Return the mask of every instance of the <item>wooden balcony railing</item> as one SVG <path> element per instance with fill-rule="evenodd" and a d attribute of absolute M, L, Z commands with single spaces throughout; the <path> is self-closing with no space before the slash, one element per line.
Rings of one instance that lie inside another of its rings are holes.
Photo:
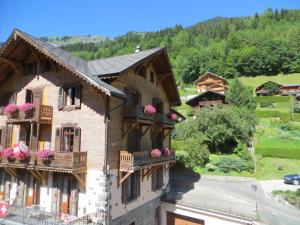
<path fill-rule="evenodd" d="M 35 168 L 41 170 L 55 171 L 62 172 L 71 172 L 80 169 L 85 169 L 87 165 L 87 152 L 57 152 L 53 151 L 54 155 L 51 159 L 47 160 L 43 160 L 37 157 L 37 151 L 31 151 L 30 158 L 26 160 L 14 159 L 16 160 L 8 160 L 7 158 L 3 158 L 0 162 L 0 167 L 31 168 Z"/>
<path fill-rule="evenodd" d="M 36 107 L 35 107 L 34 111 L 29 113 L 24 113 L 26 112 L 21 111 L 13 116 L 8 116 L 8 122 L 11 123 L 33 122 L 38 122 L 42 123 L 51 124 L 52 123 L 53 111 L 53 106 L 41 105 Z"/>
<path fill-rule="evenodd" d="M 136 119 L 149 120 L 154 120 L 154 116 L 149 114 L 145 113 L 143 106 L 139 105 L 124 105 L 123 111 L 123 115 L 124 119 L 131 119 L 138 120 Z"/>
<path fill-rule="evenodd" d="M 172 151 L 170 156 L 162 156 L 158 158 L 153 158 L 148 151 L 137 152 L 133 152 L 131 153 L 127 151 L 120 151 L 120 170 L 123 171 L 128 171 L 134 169 L 134 167 L 142 166 L 152 164 L 164 162 L 171 161 L 175 160 L 175 153 L 176 152 Z"/>
<path fill-rule="evenodd" d="M 203 106 L 218 105 L 223 104 L 223 101 L 221 100 L 206 100 L 208 101 L 203 101 L 199 102 L 199 106 Z"/>

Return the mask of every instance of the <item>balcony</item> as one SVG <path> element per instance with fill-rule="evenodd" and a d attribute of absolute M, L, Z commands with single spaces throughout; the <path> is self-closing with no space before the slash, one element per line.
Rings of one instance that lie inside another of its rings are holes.
<path fill-rule="evenodd" d="M 154 116 L 152 115 L 150 115 L 144 112 L 144 108 L 140 105 L 124 105 L 123 112 L 123 116 L 124 120 L 131 120 L 136 121 L 140 120 L 147 121 L 152 121 L 154 120 Z"/>
<path fill-rule="evenodd" d="M 200 108 L 202 106 L 208 106 L 219 105 L 223 104 L 223 101 L 221 100 L 207 100 L 203 101 L 200 101 L 199 104 Z"/>
<path fill-rule="evenodd" d="M 52 123 L 53 111 L 53 106 L 41 105 L 34 108 L 36 109 L 31 113 L 26 113 L 22 111 L 19 111 L 16 115 L 12 116 L 8 116 L 8 123 L 16 123 L 14 124 L 29 122 L 36 122 L 46 124 L 50 124 Z"/>
<path fill-rule="evenodd" d="M 37 157 L 37 151 L 31 151 L 31 157 L 27 160 L 23 160 L 17 159 L 13 160 L 9 160 L 4 157 L 0 163 L 0 167 L 19 168 L 24 168 L 40 170 L 59 172 L 73 173 L 76 172 L 86 170 L 87 162 L 87 152 L 53 152 L 54 156 L 49 160 L 45 161 Z"/>
<path fill-rule="evenodd" d="M 155 158 L 151 157 L 148 151 L 134 152 L 131 153 L 127 151 L 120 151 L 120 171 L 132 171 L 136 169 L 140 168 L 144 166 L 153 165 L 168 162 L 175 161 L 175 153 L 176 152 L 172 151 L 170 156 L 162 156 L 158 158 Z"/>

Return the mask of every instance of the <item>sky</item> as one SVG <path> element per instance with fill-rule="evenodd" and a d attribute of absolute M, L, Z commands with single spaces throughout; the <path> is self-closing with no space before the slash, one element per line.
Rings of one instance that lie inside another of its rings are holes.
<path fill-rule="evenodd" d="M 185 27 L 218 16 L 226 17 L 247 16 L 252 16 L 257 12 L 261 12 L 268 8 L 300 9 L 300 0 L 138 0 L 44 0 L 0 0 L 0 43 L 6 40 L 15 27 L 36 37 L 57 35 L 61 36 L 68 35 L 88 35 L 86 34 L 114 37 L 125 34 L 130 31 L 154 31 L 179 24 Z"/>

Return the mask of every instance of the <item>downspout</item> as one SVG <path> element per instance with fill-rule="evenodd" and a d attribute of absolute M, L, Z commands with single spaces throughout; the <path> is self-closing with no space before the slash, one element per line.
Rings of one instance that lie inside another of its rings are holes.
<path fill-rule="evenodd" d="M 110 115 L 109 111 L 110 103 L 110 97 L 106 95 L 104 101 L 105 99 L 105 121 L 104 119 L 105 125 L 105 140 L 104 163 L 104 173 L 106 177 L 106 185 L 107 199 L 105 221 L 105 225 L 109 225 L 110 223 L 110 177 L 108 173 L 108 167 L 107 169 L 108 161 L 108 151 L 109 145 L 108 147 L 109 142 L 108 137 L 109 139 L 109 131 Z"/>

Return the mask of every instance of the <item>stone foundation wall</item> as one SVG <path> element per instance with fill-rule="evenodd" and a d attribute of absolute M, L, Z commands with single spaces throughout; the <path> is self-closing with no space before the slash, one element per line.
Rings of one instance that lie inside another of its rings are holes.
<path fill-rule="evenodd" d="M 130 225 L 132 222 L 136 225 L 155 225 L 155 209 L 161 205 L 161 201 L 159 196 L 158 198 L 152 200 L 138 207 L 115 219 L 111 222 L 111 225 Z"/>

